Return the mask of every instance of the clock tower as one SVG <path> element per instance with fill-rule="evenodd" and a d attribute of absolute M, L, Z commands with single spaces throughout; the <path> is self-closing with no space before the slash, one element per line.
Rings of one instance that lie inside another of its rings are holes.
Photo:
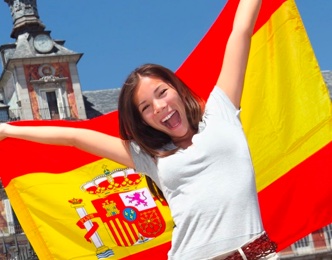
<path fill-rule="evenodd" d="M 33 119 L 37 120 L 48 119 L 69 119 L 73 120 L 86 119 L 86 115 L 80 82 L 78 77 L 77 64 L 82 55 L 64 47 L 65 41 L 53 39 L 50 31 L 45 30 L 45 26 L 41 21 L 39 17 L 36 0 L 4 0 L 8 5 L 10 9 L 13 22 L 13 28 L 10 36 L 15 39 L 15 43 L 5 44 L 0 46 L 0 51 L 3 70 L 0 80 L 0 93 L 4 103 L 8 108 L 8 120 L 29 120 Z"/>

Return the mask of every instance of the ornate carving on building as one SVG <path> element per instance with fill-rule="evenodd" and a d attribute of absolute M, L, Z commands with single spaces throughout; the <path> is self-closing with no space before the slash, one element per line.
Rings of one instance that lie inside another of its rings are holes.
<path fill-rule="evenodd" d="M 19 18 L 20 18 L 25 15 L 35 15 L 33 16 L 39 17 L 37 7 L 36 0 L 5 0 L 5 2 L 7 2 L 10 7 L 12 16 L 14 21 Z"/>
<path fill-rule="evenodd" d="M 76 101 L 68 63 L 46 63 L 42 64 L 24 65 L 25 77 L 27 80 L 27 86 L 34 119 L 79 119 Z M 55 95 L 56 103 L 51 103 L 49 95 Z M 50 115 L 45 115 L 46 111 L 50 111 Z"/>
<path fill-rule="evenodd" d="M 10 37 L 16 39 L 15 44 L 6 44 L 0 46 L 1 57 L 4 70 L 0 79 L 0 90 L 3 94 L 3 104 L 8 107 L 8 118 L 23 119 L 27 120 L 36 119 L 86 119 L 86 115 L 84 103 L 76 65 L 82 55 L 64 47 L 64 41 L 52 39 L 50 31 L 45 31 L 45 27 L 39 19 L 39 17 L 36 0 L 3 0 L 9 5 L 13 21 L 13 29 Z"/>
<path fill-rule="evenodd" d="M 4 0 L 9 6 L 11 11 L 11 15 L 13 20 L 14 27 L 12 32 L 11 37 L 15 38 L 28 27 L 30 27 L 30 31 L 32 29 L 38 31 L 42 31 L 45 27 L 39 19 L 38 11 L 37 6 L 36 0 Z"/>

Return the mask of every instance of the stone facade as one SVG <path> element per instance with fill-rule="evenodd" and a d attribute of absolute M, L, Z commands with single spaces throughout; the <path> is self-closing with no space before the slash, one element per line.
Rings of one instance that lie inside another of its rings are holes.
<path fill-rule="evenodd" d="M 42 119 L 86 119 L 86 115 L 80 82 L 78 77 L 77 64 L 82 55 L 64 47 L 64 41 L 52 39 L 50 31 L 44 31 L 45 27 L 39 19 L 36 3 L 36 1 L 12 0 L 4 0 L 9 4 L 14 23 L 12 35 L 16 43 L 1 45 L 0 50 L 3 71 L 0 78 L 0 93 L 2 93 L 2 103 L 8 107 L 9 115 L 9 119 L 37 120 Z"/>

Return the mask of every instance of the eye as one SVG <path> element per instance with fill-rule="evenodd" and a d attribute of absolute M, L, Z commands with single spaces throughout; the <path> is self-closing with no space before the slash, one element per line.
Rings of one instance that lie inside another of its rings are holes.
<path fill-rule="evenodd" d="M 147 108 L 148 110 L 149 105 L 146 105 L 142 107 L 141 112 L 142 114 Z"/>
<path fill-rule="evenodd" d="M 169 89 L 165 88 L 161 90 L 159 96 L 161 96 L 165 93 L 167 93 L 165 92 Z"/>

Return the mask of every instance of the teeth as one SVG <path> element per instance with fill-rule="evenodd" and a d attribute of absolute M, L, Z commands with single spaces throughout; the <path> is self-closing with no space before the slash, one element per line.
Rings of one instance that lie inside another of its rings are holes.
<path fill-rule="evenodd" d="M 171 113 L 163 119 L 162 120 L 163 123 L 172 117 L 172 115 L 176 112 L 174 111 Z"/>

